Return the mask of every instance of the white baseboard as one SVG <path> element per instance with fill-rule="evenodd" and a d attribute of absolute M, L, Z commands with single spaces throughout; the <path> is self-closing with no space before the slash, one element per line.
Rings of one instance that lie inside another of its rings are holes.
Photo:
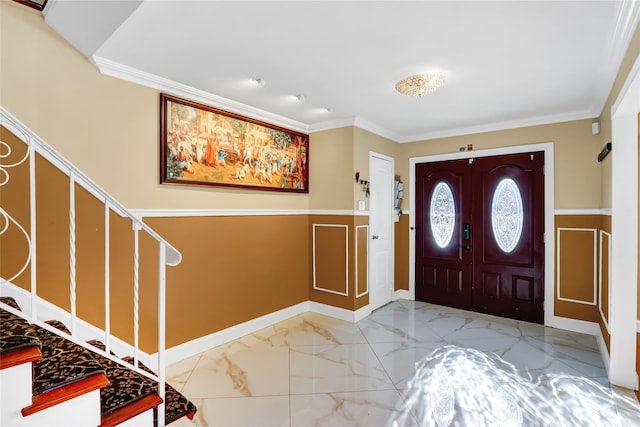
<path fill-rule="evenodd" d="M 166 355 L 166 364 L 172 364 L 234 340 L 250 334 L 295 316 L 309 311 L 350 322 L 356 322 L 368 316 L 371 312 L 368 305 L 356 311 L 348 310 L 310 301 L 306 301 L 298 304 L 225 329 L 190 341 L 168 349 Z"/>
<path fill-rule="evenodd" d="M 167 349 L 166 356 L 166 364 L 172 364 L 234 340 L 274 324 L 305 312 L 310 311 L 309 302 L 306 301 L 295 305 L 230 327 Z"/>
<path fill-rule="evenodd" d="M 349 309 L 340 308 L 316 302 L 310 301 L 310 306 L 309 311 L 316 313 L 325 315 L 349 322 L 356 322 L 368 316 L 372 312 L 368 305 L 355 311 L 347 310 Z"/>
<path fill-rule="evenodd" d="M 596 335 L 598 346 L 607 374 L 609 377 L 610 361 L 610 356 L 606 346 L 602 332 L 600 328 L 598 327 Z"/>
<path fill-rule="evenodd" d="M 408 300 L 412 300 L 414 299 L 411 295 L 409 290 L 399 289 L 401 290 L 395 290 L 392 298 L 394 302 L 395 301 L 401 299 Z"/>
<path fill-rule="evenodd" d="M 357 322 L 367 317 L 371 312 L 369 305 L 353 311 L 311 301 L 306 301 L 283 309 L 190 341 L 170 348 L 166 350 L 165 359 L 167 365 L 172 364 L 234 340 L 295 316 L 309 311 L 350 322 Z M 8 296 L 13 297 L 25 313 L 31 314 L 31 301 L 29 292 L 5 280 L 0 279 L 0 296 Z M 53 319 L 61 321 L 69 327 L 71 316 L 68 312 L 38 297 L 37 302 L 38 320 L 48 320 Z M 96 339 L 104 341 L 104 331 L 82 320 L 76 319 L 77 338 L 85 341 Z M 123 356 L 133 354 L 133 347 L 123 341 L 112 337 L 110 344 L 114 353 Z M 141 362 L 153 369 L 157 369 L 157 353 L 148 354 L 139 350 L 138 355 Z"/>
<path fill-rule="evenodd" d="M 592 335 L 597 335 L 600 331 L 598 323 L 586 321 L 555 316 L 550 321 L 544 325 L 546 326 L 581 333 Z"/>

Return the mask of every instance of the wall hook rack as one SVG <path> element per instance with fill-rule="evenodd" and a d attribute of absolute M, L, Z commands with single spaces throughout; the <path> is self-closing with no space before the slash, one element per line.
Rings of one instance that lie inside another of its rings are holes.
<path fill-rule="evenodd" d="M 356 184 L 361 185 L 363 190 L 365 194 L 365 197 L 368 198 L 370 193 L 369 185 L 369 181 L 367 180 L 360 179 L 360 172 L 356 172 L 355 175 L 355 180 Z"/>

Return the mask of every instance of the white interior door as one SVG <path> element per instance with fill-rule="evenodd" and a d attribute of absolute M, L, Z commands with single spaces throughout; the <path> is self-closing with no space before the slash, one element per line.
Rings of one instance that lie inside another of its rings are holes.
<path fill-rule="evenodd" d="M 370 205 L 369 262 L 370 308 L 373 310 L 391 301 L 393 293 L 394 259 L 393 209 L 394 193 L 394 159 L 375 153 L 370 153 Z"/>

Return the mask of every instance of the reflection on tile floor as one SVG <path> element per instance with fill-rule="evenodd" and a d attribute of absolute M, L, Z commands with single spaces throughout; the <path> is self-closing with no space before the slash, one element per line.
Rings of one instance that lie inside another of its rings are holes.
<path fill-rule="evenodd" d="M 167 368 L 167 381 L 183 393 L 199 407 L 194 423 L 199 426 L 389 426 L 399 419 L 402 426 L 437 425 L 414 417 L 419 412 L 424 419 L 424 413 L 408 407 L 404 398 L 410 394 L 409 385 L 415 374 L 415 364 L 434 351 L 449 346 L 480 351 L 492 357 L 497 356 L 514 368 L 521 377 L 543 389 L 559 374 L 580 377 L 606 387 L 608 402 L 613 400 L 608 425 L 640 426 L 640 407 L 631 391 L 614 388 L 611 392 L 595 337 L 532 324 L 413 301 L 399 300 L 379 309 L 363 320 L 355 324 L 312 313 L 305 313 L 180 362 Z M 565 425 L 558 419 L 538 425 Z"/>

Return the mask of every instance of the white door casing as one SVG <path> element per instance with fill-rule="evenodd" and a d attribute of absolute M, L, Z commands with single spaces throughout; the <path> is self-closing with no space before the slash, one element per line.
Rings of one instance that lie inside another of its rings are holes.
<path fill-rule="evenodd" d="M 369 159 L 370 183 L 370 223 L 369 246 L 369 281 L 370 285 L 369 308 L 373 310 L 391 301 L 393 295 L 394 259 L 393 207 L 394 195 L 394 159 L 374 152 L 370 152 Z"/>

